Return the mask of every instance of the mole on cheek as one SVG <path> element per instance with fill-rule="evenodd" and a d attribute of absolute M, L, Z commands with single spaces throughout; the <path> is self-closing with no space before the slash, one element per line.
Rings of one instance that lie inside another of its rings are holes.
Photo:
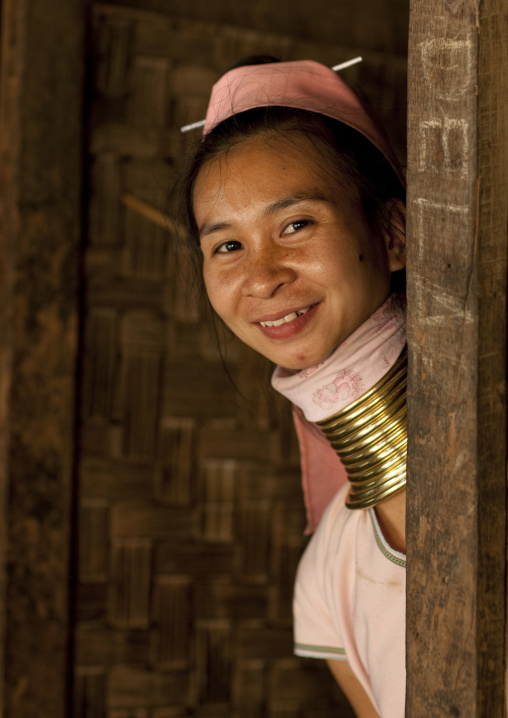
<path fill-rule="evenodd" d="M 358 258 L 360 262 L 363 262 L 364 260 L 364 258 L 363 254 L 359 254 Z"/>

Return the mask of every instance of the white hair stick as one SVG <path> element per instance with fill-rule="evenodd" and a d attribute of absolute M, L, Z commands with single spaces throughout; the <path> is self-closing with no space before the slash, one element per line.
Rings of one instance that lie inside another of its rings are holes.
<path fill-rule="evenodd" d="M 183 126 L 180 131 L 183 133 L 191 130 L 196 129 L 205 125 L 206 121 L 207 120 L 202 120 Z"/>
<path fill-rule="evenodd" d="M 336 72 L 347 68 L 363 61 L 363 58 L 360 56 L 350 60 L 332 67 L 331 69 Z"/>

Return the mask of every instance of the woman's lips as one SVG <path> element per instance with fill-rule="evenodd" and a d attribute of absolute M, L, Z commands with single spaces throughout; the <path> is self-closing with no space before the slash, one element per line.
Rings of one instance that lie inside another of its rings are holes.
<path fill-rule="evenodd" d="M 292 312 L 276 320 L 266 320 L 258 323 L 259 328 L 266 337 L 273 339 L 287 339 L 301 332 L 309 323 L 319 307 L 319 303 L 303 309 Z"/>
<path fill-rule="evenodd" d="M 268 320 L 259 322 L 262 327 L 277 327 L 290 322 L 297 318 L 297 316 L 300 316 L 308 312 L 311 308 L 310 306 L 304 309 L 297 310 L 286 315 L 285 316 L 273 321 Z"/>

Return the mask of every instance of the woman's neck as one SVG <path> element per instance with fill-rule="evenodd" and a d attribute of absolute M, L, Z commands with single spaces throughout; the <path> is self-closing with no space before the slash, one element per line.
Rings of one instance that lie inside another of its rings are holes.
<path fill-rule="evenodd" d="M 401 351 L 405 345 L 405 311 L 399 299 L 391 297 L 322 363 L 303 371 L 291 372 L 278 367 L 272 378 L 273 386 L 302 410 L 307 420 L 318 424 L 342 460 L 352 485 L 348 502 L 349 508 L 364 508 L 388 501 L 405 487 L 406 444 L 405 389 L 406 353 Z"/>

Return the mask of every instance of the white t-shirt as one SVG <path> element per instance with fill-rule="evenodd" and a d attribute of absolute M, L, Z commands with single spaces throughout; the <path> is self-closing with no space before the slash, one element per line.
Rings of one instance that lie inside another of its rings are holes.
<path fill-rule="evenodd" d="M 295 654 L 302 656 L 347 660 L 382 718 L 404 718 L 405 708 L 405 555 L 391 549 L 382 535 L 374 509 L 362 510 L 348 510 L 344 504 L 350 486 L 345 485 L 337 494 L 327 509 L 300 562 L 296 582 L 294 600 Z"/>

